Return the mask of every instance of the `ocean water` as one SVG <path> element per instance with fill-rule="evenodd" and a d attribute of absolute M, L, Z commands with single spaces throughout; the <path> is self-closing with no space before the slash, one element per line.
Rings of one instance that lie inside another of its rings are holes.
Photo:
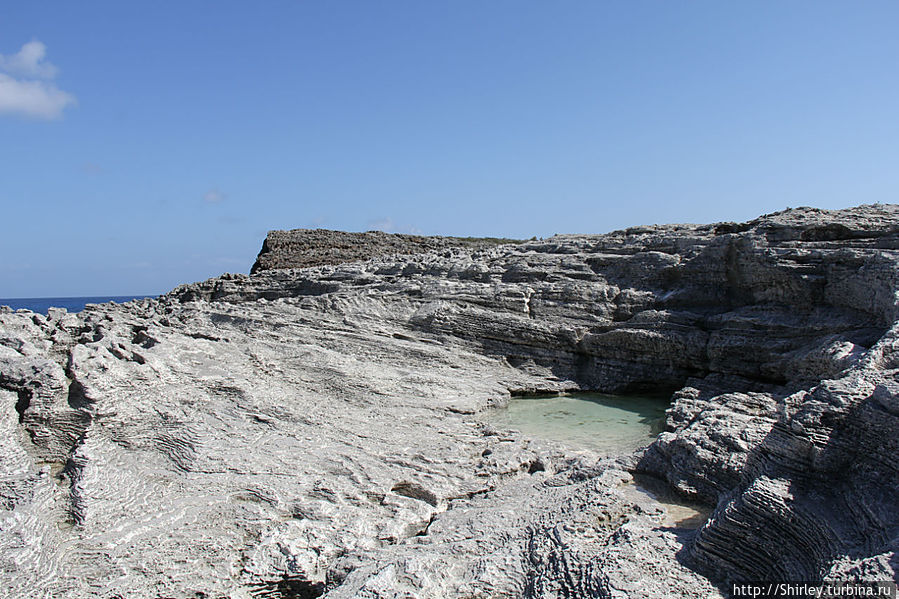
<path fill-rule="evenodd" d="M 565 395 L 521 398 L 510 399 L 508 407 L 489 411 L 484 416 L 487 421 L 499 427 L 517 430 L 531 438 L 560 441 L 574 448 L 586 448 L 604 455 L 629 453 L 638 448 L 651 442 L 661 429 L 666 410 L 670 405 L 669 397 L 629 396 L 586 393 Z"/>
<path fill-rule="evenodd" d="M 137 296 L 108 296 L 74 297 L 34 298 L 0 298 L 0 306 L 8 306 L 14 309 L 27 309 L 32 311 L 46 314 L 49 307 L 57 307 L 64 308 L 70 312 L 80 312 L 89 303 L 96 304 L 110 302 L 123 303 L 135 299 L 141 299 L 154 296 L 139 295 Z"/>

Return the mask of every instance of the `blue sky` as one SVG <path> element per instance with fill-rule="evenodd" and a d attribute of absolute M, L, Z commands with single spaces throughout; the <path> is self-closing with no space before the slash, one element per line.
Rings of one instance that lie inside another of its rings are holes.
<path fill-rule="evenodd" d="M 525 237 L 567 232 L 604 232 L 634 224 L 742 220 L 789 206 L 841 207 L 897 200 L 899 169 L 899 2 L 594 2 L 474 1 L 416 2 L 198 2 L 160 3 L 114 2 L 30 2 L 5 6 L 0 23 L 0 297 L 162 293 L 179 284 L 229 272 L 247 272 L 268 229 L 310 228 Z"/>

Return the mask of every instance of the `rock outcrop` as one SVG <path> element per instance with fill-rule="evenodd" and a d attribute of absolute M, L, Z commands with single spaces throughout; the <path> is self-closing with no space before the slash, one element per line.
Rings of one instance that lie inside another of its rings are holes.
<path fill-rule="evenodd" d="M 899 207 L 888 205 L 829 211 L 802 208 L 739 223 L 637 227 L 600 236 L 560 236 L 513 245 L 395 249 L 391 241 L 327 252 L 330 233 L 290 233 L 292 243 L 275 244 L 272 232 L 252 274 L 225 276 L 180 287 L 159 299 L 88 307 L 82 314 L 0 312 L 0 510 L 0 578 L 15 596 L 94 596 L 447 597 L 715 597 L 733 582 L 752 580 L 896 579 L 899 544 L 899 311 Z M 632 456 L 606 456 L 492 427 L 479 414 L 517 394 L 580 389 L 619 392 L 654 390 L 673 393 L 664 431 L 652 445 Z M 631 482 L 647 474 L 712 509 L 699 529 L 687 528 Z"/>
<path fill-rule="evenodd" d="M 288 231 L 277 230 L 269 232 L 251 270 L 251 274 L 274 269 L 297 268 L 325 265 L 334 265 L 380 257 L 419 254 L 452 247 L 461 247 L 477 250 L 499 245 L 519 243 L 519 239 L 424 236 L 405 234 L 390 234 L 379 231 L 359 233 L 318 229 L 296 229 Z"/>

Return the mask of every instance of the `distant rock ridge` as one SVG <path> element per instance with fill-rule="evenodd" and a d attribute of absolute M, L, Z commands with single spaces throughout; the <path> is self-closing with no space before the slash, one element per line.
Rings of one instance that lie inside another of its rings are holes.
<path fill-rule="evenodd" d="M 251 274 L 273 269 L 302 268 L 313 266 L 334 265 L 393 255 L 412 255 L 452 247 L 463 247 L 473 249 L 481 249 L 507 243 L 518 243 L 520 239 L 426 236 L 406 234 L 394 234 L 377 231 L 360 233 L 318 229 L 295 229 L 290 231 L 276 230 L 269 232 L 251 270 Z"/>
<path fill-rule="evenodd" d="M 231 274 L 180 287 L 157 299 L 92 307 L 79 314 L 0 311 L 0 582 L 15 596 L 108 596 L 373 597 L 727 597 L 730 583 L 747 581 L 898 580 L 899 535 L 899 205 L 868 205 L 841 210 L 789 209 L 742 223 L 639 226 L 603 235 L 564 235 L 512 244 L 466 246 L 427 238 L 409 245 L 403 237 L 312 231 L 270 233 L 253 275 Z M 566 444 L 537 440 L 484 423 L 479 413 L 518 394 L 578 389 L 619 392 L 661 390 L 673 393 L 664 430 L 651 446 L 632 455 L 600 456 Z M 634 486 L 633 477 L 650 476 L 713 511 L 699 529 L 687 528 Z"/>

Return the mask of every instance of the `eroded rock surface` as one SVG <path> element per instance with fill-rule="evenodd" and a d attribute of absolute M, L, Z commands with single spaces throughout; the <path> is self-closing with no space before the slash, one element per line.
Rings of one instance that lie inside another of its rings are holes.
<path fill-rule="evenodd" d="M 838 212 L 798 208 L 739 224 L 651 226 L 593 236 L 561 236 L 517 245 L 446 247 L 399 257 L 378 247 L 353 262 L 231 275 L 183 286 L 158 299 L 90 307 L 80 314 L 0 312 L 0 583 L 14 596 L 127 597 L 487 597 L 714 597 L 733 580 L 895 579 L 899 544 L 899 325 L 899 206 L 867 206 Z M 606 456 L 493 428 L 477 415 L 517 393 L 577 389 L 608 391 L 668 390 L 674 394 L 664 433 L 646 451 L 633 456 Z M 663 506 L 633 487 L 630 473 L 649 473 L 714 511 L 697 530 L 671 522 Z M 269 265 L 292 264 L 292 245 L 269 245 Z"/>

